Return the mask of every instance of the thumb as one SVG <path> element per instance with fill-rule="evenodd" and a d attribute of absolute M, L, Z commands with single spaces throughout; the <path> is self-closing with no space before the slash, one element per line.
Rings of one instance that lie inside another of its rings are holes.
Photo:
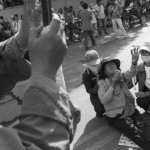
<path fill-rule="evenodd" d="M 41 33 L 43 29 L 43 26 L 41 25 L 37 27 L 33 27 L 30 29 L 30 33 L 29 40 L 32 41 L 38 38 Z"/>

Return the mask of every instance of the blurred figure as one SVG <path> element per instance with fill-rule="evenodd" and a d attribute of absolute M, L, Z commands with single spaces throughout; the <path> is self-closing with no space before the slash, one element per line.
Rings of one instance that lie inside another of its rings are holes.
<path fill-rule="evenodd" d="M 113 29 L 114 29 L 116 36 L 116 38 L 124 39 L 127 38 L 127 35 L 125 30 L 122 24 L 121 16 L 122 10 L 121 6 L 119 5 L 121 4 L 116 3 L 115 0 L 110 0 L 110 4 L 108 8 L 108 15 L 110 19 L 111 17 L 112 21 Z"/>
<path fill-rule="evenodd" d="M 141 27 L 143 25 L 142 23 L 141 12 L 140 14 L 141 4 L 139 1 L 140 0 L 132 0 L 129 6 L 130 7 L 132 8 L 131 13 L 137 17 L 140 21 Z M 131 20 L 130 19 L 130 21 L 131 21 Z"/>
<path fill-rule="evenodd" d="M 102 3 L 102 0 L 98 0 L 96 1 L 97 3 L 95 6 L 95 7 L 97 14 L 98 27 L 98 31 L 100 36 L 102 35 L 102 26 L 103 28 L 105 35 L 109 34 L 108 33 L 106 29 L 106 25 L 105 14 L 104 7 Z"/>
<path fill-rule="evenodd" d="M 87 3 L 83 3 L 83 9 L 80 14 L 81 15 L 82 27 L 83 31 L 84 41 L 85 50 L 89 50 L 88 41 L 88 34 L 90 38 L 93 46 L 97 45 L 96 44 L 96 43 L 93 33 L 93 26 L 91 22 L 92 20 L 92 12 L 88 9 L 88 5 Z"/>
<path fill-rule="evenodd" d="M 75 19 L 76 15 L 75 12 L 72 5 L 71 7 L 70 5 L 69 10 L 71 14 L 72 12 L 72 14 Z"/>
<path fill-rule="evenodd" d="M 65 19 L 63 11 L 61 8 L 59 8 L 58 13 L 58 15 L 61 20 L 65 21 Z"/>
<path fill-rule="evenodd" d="M 80 14 L 83 9 L 83 6 L 81 6 L 85 3 L 82 1 L 80 1 L 80 5 L 78 11 L 78 18 L 82 17 L 80 15 Z"/>
<path fill-rule="evenodd" d="M 93 3 L 90 3 L 90 9 L 92 12 L 92 21 L 91 21 L 93 25 L 94 33 L 94 37 L 97 37 L 98 35 L 97 22 L 97 18 L 96 20 L 97 13 L 95 9 L 95 7 Z"/>
<path fill-rule="evenodd" d="M 16 33 L 20 30 L 21 26 L 21 20 L 19 18 L 18 14 L 15 14 L 11 17 L 12 21 L 12 27 L 14 31 L 14 33 Z"/>

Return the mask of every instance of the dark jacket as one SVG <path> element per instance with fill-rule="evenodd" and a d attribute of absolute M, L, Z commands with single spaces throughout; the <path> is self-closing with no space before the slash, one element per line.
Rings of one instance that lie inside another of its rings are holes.
<path fill-rule="evenodd" d="M 0 84 L 0 98 L 1 98 L 14 88 L 14 87 L 18 81 L 22 81 L 27 79 L 30 77 L 31 73 L 31 66 L 29 62 L 24 59 L 24 57 L 25 51 L 24 51 L 20 49 L 19 48 L 18 44 L 15 38 L 15 36 L 13 36 L 13 37 L 3 42 L 0 42 Z"/>
<path fill-rule="evenodd" d="M 97 81 L 97 76 L 88 68 L 87 67 L 83 73 L 83 76 L 82 77 L 83 83 L 86 89 L 87 93 L 89 93 L 91 95 L 92 94 L 96 94 L 97 95 L 98 88 Z"/>
<path fill-rule="evenodd" d="M 136 82 L 138 82 L 138 85 L 139 91 L 145 91 L 146 86 L 145 88 L 146 74 L 145 67 L 144 63 L 143 63 L 139 65 L 138 68 L 136 78 Z"/>

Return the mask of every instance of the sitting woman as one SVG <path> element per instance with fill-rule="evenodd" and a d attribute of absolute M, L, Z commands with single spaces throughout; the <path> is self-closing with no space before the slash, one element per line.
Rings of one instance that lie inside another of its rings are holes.
<path fill-rule="evenodd" d="M 138 90 L 140 90 L 136 93 L 137 101 L 138 106 L 139 106 L 144 109 L 147 113 L 150 113 L 150 44 L 149 42 L 145 42 L 143 46 L 141 48 L 140 52 L 142 61 L 143 61 L 138 67 L 136 77 L 136 81 L 138 84 Z"/>
<path fill-rule="evenodd" d="M 150 125 L 149 127 L 147 123 L 145 123 L 142 116 L 139 112 L 135 107 L 134 102 L 134 98 L 130 92 L 127 85 L 127 82 L 133 78 L 136 74 L 137 62 L 139 58 L 139 54 L 138 49 L 135 49 L 131 51 L 132 57 L 132 64 L 130 70 L 123 73 L 121 73 L 120 66 L 120 61 L 121 60 L 109 58 L 111 57 L 104 58 L 101 64 L 101 68 L 99 71 L 99 83 L 98 81 L 99 88 L 98 92 L 99 98 L 104 106 L 106 113 L 105 113 L 109 124 L 125 135 L 134 142 L 138 145 L 145 150 L 150 150 Z"/>

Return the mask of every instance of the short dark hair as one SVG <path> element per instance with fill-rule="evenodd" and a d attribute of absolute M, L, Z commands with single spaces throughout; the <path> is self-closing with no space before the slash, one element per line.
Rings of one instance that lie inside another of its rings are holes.
<path fill-rule="evenodd" d="M 88 9 L 88 4 L 87 3 L 83 3 L 82 5 L 83 9 Z"/>

